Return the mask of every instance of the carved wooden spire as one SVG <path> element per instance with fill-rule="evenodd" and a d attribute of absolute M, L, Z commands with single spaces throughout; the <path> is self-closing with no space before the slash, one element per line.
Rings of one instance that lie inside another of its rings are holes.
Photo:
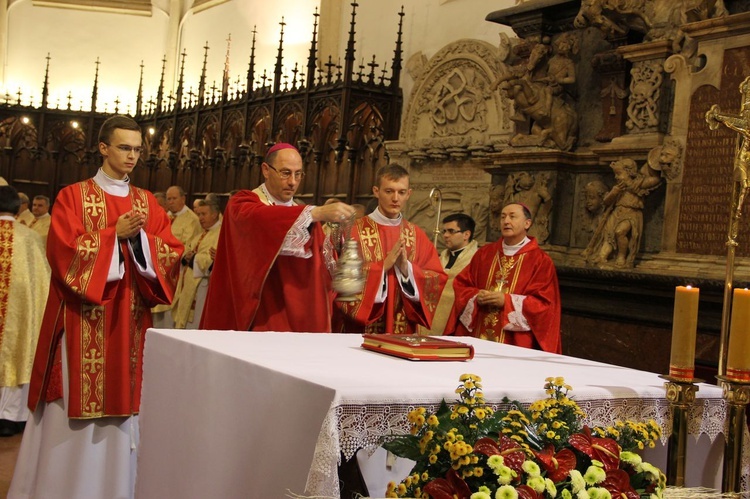
<path fill-rule="evenodd" d="M 280 35 L 279 45 L 275 67 L 274 74 L 273 92 L 276 94 L 279 92 L 280 88 L 282 71 L 283 57 L 283 47 L 284 27 L 286 24 L 284 21 L 284 17 L 282 17 L 282 21 L 280 23 L 281 28 Z"/>
<path fill-rule="evenodd" d="M 343 75 L 345 85 L 351 84 L 355 61 L 355 39 L 356 13 L 356 9 L 358 6 L 358 2 L 351 2 L 352 9 L 349 36 L 345 56 L 344 74 Z"/>
<path fill-rule="evenodd" d="M 91 112 L 94 113 L 96 112 L 96 105 L 98 97 L 98 74 L 100 62 L 98 56 L 95 63 L 95 77 L 92 91 L 91 108 Z"/>
<path fill-rule="evenodd" d="M 42 92 L 42 97 L 41 108 L 45 109 L 47 107 L 49 86 L 48 88 L 49 76 L 50 58 L 50 53 L 48 53 L 46 57 L 46 66 Z"/>
<path fill-rule="evenodd" d="M 401 10 L 399 13 L 399 21 L 397 38 L 396 47 L 392 64 L 391 88 L 395 90 L 399 87 L 400 78 L 400 74 L 402 67 L 402 38 L 403 30 L 402 32 L 404 13 L 404 8 L 402 4 Z"/>
<path fill-rule="evenodd" d="M 249 66 L 247 74 L 246 99 L 249 99 L 253 92 L 254 83 L 255 63 L 255 54 L 256 42 L 257 26 L 253 26 L 253 31 L 250 60 Z"/>
<path fill-rule="evenodd" d="M 162 62 L 162 67 L 159 86 L 157 93 L 156 108 L 154 114 L 155 119 L 161 111 L 162 107 L 164 92 L 165 66 L 166 68 L 166 55 L 164 55 Z"/>
<path fill-rule="evenodd" d="M 225 57 L 225 61 L 222 80 L 222 100 L 225 101 L 227 100 L 229 91 L 229 62 L 231 42 L 231 32 L 227 39 L 227 48 Z"/>
<path fill-rule="evenodd" d="M 140 74 L 139 83 L 136 100 L 136 107 L 135 116 L 140 118 L 142 109 L 143 89 L 143 84 L 144 64 L 142 59 L 140 66 Z"/>
<path fill-rule="evenodd" d="M 204 48 L 204 57 L 198 91 L 198 107 L 202 106 L 204 101 L 205 85 L 206 81 L 207 61 L 207 56 L 209 48 L 208 41 L 206 43 L 203 48 Z"/>
<path fill-rule="evenodd" d="M 182 108 L 183 86 L 184 84 L 184 68 L 186 56 L 186 51 L 184 48 L 181 56 L 180 73 L 179 77 L 174 110 L 177 112 Z"/>
<path fill-rule="evenodd" d="M 318 19 L 320 15 L 318 12 L 318 8 L 316 6 L 314 14 L 314 22 L 313 33 L 307 65 L 307 77 L 306 88 L 311 89 L 315 84 L 315 75 L 317 64 L 317 39 Z"/>

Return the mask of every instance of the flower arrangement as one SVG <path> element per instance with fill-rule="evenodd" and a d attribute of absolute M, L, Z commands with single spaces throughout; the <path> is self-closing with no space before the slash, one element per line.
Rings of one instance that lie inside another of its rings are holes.
<path fill-rule="evenodd" d="M 547 378 L 544 387 L 549 397 L 533 403 L 526 409 L 518 402 L 503 401 L 510 404 L 511 410 L 496 412 L 485 403 L 480 376 L 463 374 L 456 392 L 460 398 L 450 406 L 444 401 L 433 415 L 421 407 L 410 412 L 411 434 L 391 437 L 383 446 L 396 455 L 417 461 L 410 475 L 399 484 L 389 483 L 386 496 L 443 499 L 530 499 L 551 498 L 602 499 L 615 497 L 624 499 L 661 498 L 666 485 L 666 478 L 658 468 L 642 460 L 637 451 L 654 445 L 661 435 L 660 427 L 653 420 L 645 423 L 625 421 L 606 428 L 589 428 L 582 425 L 583 411 L 568 394 L 572 389 L 561 377 Z"/>

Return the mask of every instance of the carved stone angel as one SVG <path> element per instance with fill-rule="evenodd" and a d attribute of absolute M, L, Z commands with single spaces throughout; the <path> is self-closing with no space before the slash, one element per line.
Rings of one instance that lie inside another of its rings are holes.
<path fill-rule="evenodd" d="M 610 166 L 614 172 L 616 184 L 604 197 L 603 202 L 606 208 L 601 220 L 588 245 L 582 254 L 589 263 L 603 266 L 607 265 L 610 258 L 614 255 L 614 266 L 619 267 L 632 267 L 636 256 L 640 248 L 640 243 L 643 231 L 643 210 L 645 197 L 660 185 L 662 178 L 646 163 L 639 171 L 636 162 L 627 158 L 612 162 Z"/>

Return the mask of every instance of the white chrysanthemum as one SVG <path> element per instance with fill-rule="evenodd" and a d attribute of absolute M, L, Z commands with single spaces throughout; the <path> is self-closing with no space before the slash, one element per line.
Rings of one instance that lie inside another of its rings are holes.
<path fill-rule="evenodd" d="M 518 499 L 518 494 L 516 490 L 513 486 L 509 485 L 503 485 L 497 489 L 495 496 L 495 499 Z"/>
<path fill-rule="evenodd" d="M 576 493 L 576 499 L 590 499 L 587 491 L 586 490 L 582 490 Z"/>
<path fill-rule="evenodd" d="M 640 455 L 636 453 L 627 451 L 622 451 L 620 454 L 621 461 L 629 464 L 634 466 L 638 466 L 642 463 L 642 459 Z"/>
<path fill-rule="evenodd" d="M 557 495 L 557 489 L 554 483 L 551 479 L 547 478 L 545 478 L 545 486 L 547 494 L 550 498 L 555 498 Z"/>
<path fill-rule="evenodd" d="M 545 489 L 545 479 L 540 476 L 533 476 L 528 478 L 526 484 L 533 489 L 536 493 L 541 494 Z"/>
<path fill-rule="evenodd" d="M 507 485 L 515 478 L 516 474 L 512 469 L 506 466 L 502 466 L 496 471 L 497 479 L 498 483 L 502 485 Z"/>
<path fill-rule="evenodd" d="M 504 465 L 504 458 L 500 455 L 493 455 L 488 458 L 487 463 L 490 468 L 497 473 L 497 471 L 500 467 Z"/>
<path fill-rule="evenodd" d="M 537 477 L 541 475 L 541 470 L 538 464 L 529 460 L 523 461 L 522 467 L 523 471 L 531 477 Z"/>
<path fill-rule="evenodd" d="M 647 462 L 642 462 L 637 469 L 638 471 L 646 474 L 648 479 L 653 482 L 658 481 L 660 476 L 660 470 L 651 464 Z"/>
<path fill-rule="evenodd" d="M 600 487 L 593 487 L 588 489 L 589 499 L 612 499 L 611 494 L 607 489 Z"/>
<path fill-rule="evenodd" d="M 603 481 L 606 477 L 606 472 L 602 468 L 595 466 L 589 466 L 589 467 L 583 477 L 586 483 L 590 485 L 594 485 Z"/>
<path fill-rule="evenodd" d="M 585 489 L 586 485 L 586 482 L 583 477 L 581 473 L 577 470 L 574 469 L 569 472 L 569 476 L 571 480 L 572 492 L 575 494 Z"/>

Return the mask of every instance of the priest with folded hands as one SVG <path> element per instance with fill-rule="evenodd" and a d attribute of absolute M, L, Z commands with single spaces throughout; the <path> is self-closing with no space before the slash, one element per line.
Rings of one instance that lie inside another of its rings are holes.
<path fill-rule="evenodd" d="M 472 336 L 498 342 L 561 354 L 561 336 L 560 327 L 561 311 L 560 296 L 556 271 L 552 260 L 539 246 L 536 239 L 526 234 L 532 223 L 531 211 L 524 204 L 510 203 L 503 208 L 500 217 L 502 240 L 485 245 L 476 252 L 470 263 L 454 280 L 455 301 L 453 310 L 446 326 L 445 334 L 454 334 L 460 336 Z"/>
<path fill-rule="evenodd" d="M 391 164 L 378 170 L 372 192 L 378 201 L 378 206 L 372 213 L 357 220 L 351 234 L 359 243 L 364 263 L 365 285 L 363 292 L 354 302 L 337 302 L 343 315 L 343 332 L 383 333 L 390 334 L 415 334 L 418 326 L 429 328 L 447 278 L 434 245 L 420 228 L 404 219 L 401 212 L 412 193 L 408 171 L 399 165 Z"/>

